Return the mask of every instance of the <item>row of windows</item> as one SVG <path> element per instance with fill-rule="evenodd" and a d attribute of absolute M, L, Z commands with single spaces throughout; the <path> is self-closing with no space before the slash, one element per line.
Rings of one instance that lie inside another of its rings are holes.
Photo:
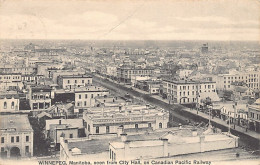
<path fill-rule="evenodd" d="M 196 91 L 190 91 L 192 92 L 188 91 L 187 93 L 185 91 L 183 92 L 179 92 L 179 95 L 182 96 L 186 96 L 186 95 L 187 94 L 187 96 L 191 96 L 190 95 L 190 93 L 193 97 L 196 93 Z M 216 91 L 214 90 L 208 90 L 208 92 L 214 92 Z M 202 90 L 198 91 L 201 93 L 202 93 Z M 172 90 L 172 95 L 174 93 Z M 167 91 L 170 93 L 170 90 Z M 207 92 L 206 90 L 203 92 Z M 176 94 L 176 93 L 175 92 L 175 94 Z"/>
<path fill-rule="evenodd" d="M 12 76 L 13 77 L 12 79 L 21 79 L 21 76 Z M 4 75 L 3 79 L 11 79 L 11 77 L 11 76 L 5 76 Z M 0 77 L 1 80 L 3 78 L 1 77 Z"/>
<path fill-rule="evenodd" d="M 192 86 L 179 86 L 179 89 L 182 90 L 190 90 L 190 89 L 194 90 L 195 88 L 198 89 L 198 88 L 197 84 L 196 86 L 194 85 Z M 208 88 L 209 89 L 214 88 L 214 85 L 204 85 L 204 88 L 207 89 Z M 177 89 L 177 86 L 175 85 L 168 84 L 169 89 L 171 87 L 175 89 Z M 201 84 L 199 88 L 200 88 L 201 90 L 202 86 Z"/>
<path fill-rule="evenodd" d="M 15 142 L 15 138 L 13 135 L 11 138 L 11 143 L 14 143 Z M 1 143 L 5 143 L 5 138 L 3 137 L 1 137 Z M 19 142 L 20 141 L 20 137 L 18 136 L 16 136 L 16 142 Z M 26 142 L 29 142 L 29 136 L 26 136 L 26 140 L 25 138 Z"/>
<path fill-rule="evenodd" d="M 250 113 L 251 118 L 255 118 L 255 113 L 251 112 Z M 260 120 L 260 115 L 258 114 L 256 114 L 256 119 L 259 120 Z"/>
<path fill-rule="evenodd" d="M 106 126 L 106 133 L 110 133 L 110 127 L 108 126 Z M 96 129 L 96 133 L 97 133 L 101 132 L 99 130 L 99 128 L 97 125 Z M 148 123 L 148 127 L 151 128 L 152 126 L 152 124 L 150 123 Z M 140 127 L 139 126 L 138 124 L 135 124 L 135 127 L 136 129 Z M 161 127 L 163 126 L 161 122 L 159 124 L 159 128 L 163 128 Z M 88 125 L 88 131 L 90 131 L 90 125 Z"/>
<path fill-rule="evenodd" d="M 239 77 L 233 76 L 235 77 L 231 76 L 233 77 L 224 77 L 224 80 L 229 79 L 244 79 L 244 77 L 242 76 L 237 76 Z M 258 75 L 256 74 L 249 74 L 248 77 L 246 75 L 245 79 L 247 79 L 249 77 L 258 77 Z"/>
<path fill-rule="evenodd" d="M 149 71 L 145 70 L 147 71 L 128 71 L 129 74 L 139 74 L 137 73 L 142 74 L 147 73 L 145 74 L 149 73 L 152 73 L 152 71 Z M 126 73 L 128 72 L 126 71 L 125 71 Z"/>
<path fill-rule="evenodd" d="M 181 98 L 180 101 L 180 103 L 186 103 L 186 99 L 187 101 L 188 104 L 191 100 L 189 98 L 185 99 L 187 98 Z M 196 100 L 196 98 L 192 98 L 192 99 L 193 104 Z"/>
<path fill-rule="evenodd" d="M 110 158 L 112 161 L 116 161 L 116 155 L 110 148 L 109 152 L 110 150 Z"/>
<path fill-rule="evenodd" d="M 87 106 L 87 101 L 82 102 L 85 104 L 82 105 L 82 103 L 80 100 L 78 103 L 77 101 L 77 105 L 78 107 L 85 106 Z"/>
<path fill-rule="evenodd" d="M 88 94 L 85 94 L 85 99 L 89 98 L 88 97 Z M 78 95 L 79 97 L 80 100 L 82 98 L 81 95 L 81 94 Z M 91 98 L 94 98 L 94 94 L 91 94 Z M 96 95 L 99 96 L 99 94 Z"/>
<path fill-rule="evenodd" d="M 11 109 L 14 109 L 14 101 L 12 101 L 11 104 Z M 7 102 L 4 102 L 4 109 L 7 109 Z"/>
<path fill-rule="evenodd" d="M 35 94 L 32 96 L 32 99 L 49 99 L 49 94 L 46 94 L 45 96 L 42 94 L 39 95 Z"/>
<path fill-rule="evenodd" d="M 246 84 L 248 82 L 258 82 L 258 80 L 256 79 L 248 79 L 250 80 L 245 80 Z M 232 80 L 230 81 L 224 81 L 224 83 L 231 83 L 236 82 Z"/>
<path fill-rule="evenodd" d="M 77 83 L 79 81 L 75 80 L 74 79 L 74 83 Z M 67 80 L 67 83 L 70 84 L 70 80 Z M 85 83 L 85 81 L 83 80 L 80 82 Z M 88 80 L 88 84 L 90 84 L 90 80 Z"/>

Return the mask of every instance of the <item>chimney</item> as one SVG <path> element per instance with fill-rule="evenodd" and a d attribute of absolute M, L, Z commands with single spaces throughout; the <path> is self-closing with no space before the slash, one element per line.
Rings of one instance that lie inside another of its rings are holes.
<path fill-rule="evenodd" d="M 117 137 L 118 137 L 122 136 L 120 135 L 123 134 L 124 129 L 123 126 L 119 126 L 117 129 Z"/>
<path fill-rule="evenodd" d="M 126 142 L 127 140 L 127 134 L 125 133 L 123 133 L 119 136 L 121 136 L 121 140 L 122 142 Z"/>
<path fill-rule="evenodd" d="M 163 142 L 163 157 L 168 157 L 168 139 L 161 139 Z"/>
<path fill-rule="evenodd" d="M 205 140 L 205 136 L 203 135 L 201 136 L 200 137 L 200 143 L 203 143 Z"/>

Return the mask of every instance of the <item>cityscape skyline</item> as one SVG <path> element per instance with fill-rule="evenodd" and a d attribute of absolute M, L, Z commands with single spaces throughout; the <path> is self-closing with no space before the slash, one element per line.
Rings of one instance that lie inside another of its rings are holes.
<path fill-rule="evenodd" d="M 0 8 L 1 9 L 0 16 L 0 27 L 0 39 L 64 39 L 68 40 L 72 39 L 89 40 L 193 40 L 236 41 L 258 41 L 260 37 L 259 8 L 259 1 L 248 1 L 236 0 L 228 1 L 224 0 L 220 1 L 169 1 L 165 0 L 160 2 L 154 1 L 114 1 L 111 3 L 104 1 L 77 1 L 77 3 L 70 1 L 65 1 L 62 4 L 60 0 L 54 1 L 37 1 L 2 1 Z"/>

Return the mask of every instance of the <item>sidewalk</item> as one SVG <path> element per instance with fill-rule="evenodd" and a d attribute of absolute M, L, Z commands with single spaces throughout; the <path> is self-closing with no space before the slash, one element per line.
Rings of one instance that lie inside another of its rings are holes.
<path fill-rule="evenodd" d="M 255 138 L 258 139 L 260 139 L 260 134 L 257 133 L 253 131 L 249 130 L 248 129 L 246 133 L 246 129 L 237 125 L 235 125 L 235 129 L 233 128 L 234 124 L 231 124 L 230 128 L 231 130 L 235 130 L 242 133 Z M 199 111 L 197 115 L 197 110 L 193 109 L 186 108 L 184 109 L 183 110 L 191 113 L 197 116 L 200 116 L 206 119 L 209 119 L 209 115 Z M 227 122 L 223 120 L 216 117 L 213 118 L 213 120 L 211 116 L 211 121 L 213 121 L 219 124 L 224 126 L 229 127 L 229 124 L 225 123 Z"/>

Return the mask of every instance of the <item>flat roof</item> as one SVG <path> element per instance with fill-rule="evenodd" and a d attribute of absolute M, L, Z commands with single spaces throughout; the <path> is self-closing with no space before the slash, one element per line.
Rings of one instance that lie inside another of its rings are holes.
<path fill-rule="evenodd" d="M 0 115 L 0 126 L 1 130 L 10 130 L 15 129 L 16 132 L 23 131 L 33 131 L 33 130 L 29 122 L 28 115 L 22 114 L 9 114 L 7 115 Z"/>
<path fill-rule="evenodd" d="M 193 80 L 175 80 L 165 79 L 162 81 L 164 81 L 176 84 L 197 84 L 212 83 L 217 83 L 213 81 L 207 81 L 203 80 L 199 81 L 195 80 L 197 81 Z"/>
<path fill-rule="evenodd" d="M 88 75 L 61 75 L 57 77 L 66 78 L 92 78 L 92 76 Z"/>

